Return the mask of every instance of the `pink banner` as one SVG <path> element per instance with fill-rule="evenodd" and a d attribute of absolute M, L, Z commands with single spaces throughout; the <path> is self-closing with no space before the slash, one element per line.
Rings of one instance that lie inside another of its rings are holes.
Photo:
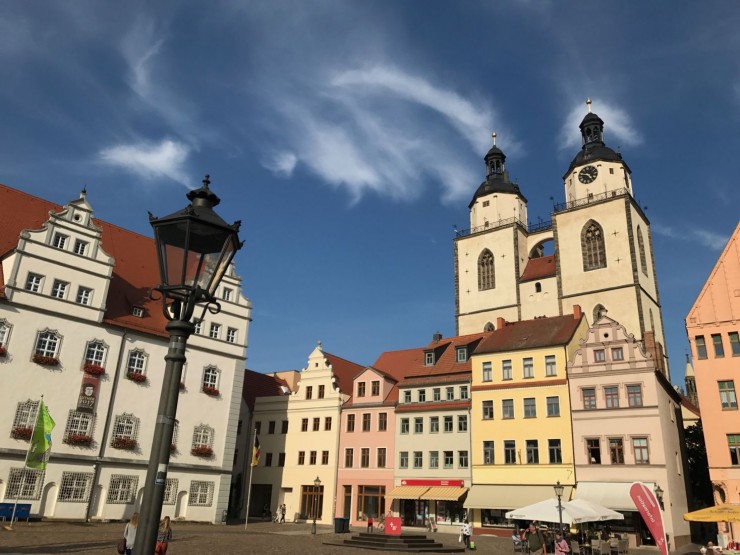
<path fill-rule="evenodd" d="M 401 535 L 402 522 L 400 517 L 385 517 L 385 535 L 392 535 L 396 536 Z"/>
<path fill-rule="evenodd" d="M 668 555 L 668 549 L 666 541 L 664 525 L 660 506 L 653 492 L 645 484 L 638 482 L 634 482 L 630 489 L 630 495 L 635 505 L 644 521 L 647 525 L 662 555 Z"/>

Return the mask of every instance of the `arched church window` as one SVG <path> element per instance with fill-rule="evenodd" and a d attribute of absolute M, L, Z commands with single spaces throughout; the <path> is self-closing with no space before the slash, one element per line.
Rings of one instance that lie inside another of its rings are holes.
<path fill-rule="evenodd" d="M 495 327 L 491 322 L 487 322 L 484 327 L 484 332 L 491 332 L 495 330 Z"/>
<path fill-rule="evenodd" d="M 639 225 L 637 228 L 637 235 L 639 255 L 642 272 L 646 275 L 648 274 L 647 266 L 645 249 L 643 237 L 642 232 Z"/>
<path fill-rule="evenodd" d="M 599 224 L 592 220 L 587 222 L 582 231 L 581 236 L 583 263 L 583 267 L 584 271 L 588 271 L 606 267 L 607 265 L 603 230 Z"/>
<path fill-rule="evenodd" d="M 606 315 L 607 311 L 603 304 L 598 304 L 594 307 L 593 312 L 593 320 L 594 324 L 596 322 L 604 316 Z"/>
<path fill-rule="evenodd" d="M 478 282 L 479 290 L 495 289 L 495 266 L 493 253 L 490 250 L 486 249 L 480 254 L 478 261 Z"/>
<path fill-rule="evenodd" d="M 542 287 L 540 282 L 536 282 L 535 285 L 535 292 L 539 293 L 540 292 L 542 291 Z"/>

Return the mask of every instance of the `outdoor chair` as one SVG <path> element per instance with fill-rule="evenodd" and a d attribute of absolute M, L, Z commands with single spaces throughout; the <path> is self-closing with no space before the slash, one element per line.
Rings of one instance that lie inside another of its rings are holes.
<path fill-rule="evenodd" d="M 617 551 L 618 555 L 627 555 L 629 552 L 629 540 L 627 539 L 622 539 L 617 541 Z"/>
<path fill-rule="evenodd" d="M 581 549 L 579 542 L 571 540 L 570 542 L 570 546 L 571 552 L 573 555 L 581 555 L 582 552 Z"/>
<path fill-rule="evenodd" d="M 592 555 L 611 555 L 611 549 L 609 541 L 597 540 L 592 540 Z"/>
<path fill-rule="evenodd" d="M 527 542 L 517 539 L 512 538 L 512 545 L 514 553 L 520 553 L 523 555 L 528 555 L 529 551 Z"/>

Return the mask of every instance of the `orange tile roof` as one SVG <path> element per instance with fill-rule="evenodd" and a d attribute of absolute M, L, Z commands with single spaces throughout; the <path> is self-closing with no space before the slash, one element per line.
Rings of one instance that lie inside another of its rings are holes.
<path fill-rule="evenodd" d="M 581 314 L 577 319 L 573 314 L 559 317 L 539 318 L 517 322 L 508 322 L 482 340 L 475 350 L 475 354 L 490 353 L 562 345 L 566 344 L 571 340 L 583 317 Z"/>
<path fill-rule="evenodd" d="M 354 378 L 360 371 L 364 370 L 365 367 L 324 351 L 322 355 L 331 363 L 333 373 L 336 378 L 336 382 L 341 392 L 347 395 L 352 395 Z"/>
<path fill-rule="evenodd" d="M 106 303 L 105 323 L 168 338 L 165 328 L 167 321 L 162 312 L 161 302 L 149 299 L 149 291 L 160 282 L 157 258 L 153 239 L 98 219 L 94 219 L 94 224 L 102 229 L 102 249 L 115 259 L 115 264 Z M 0 259 L 17 247 L 20 232 L 25 229 L 40 229 L 49 218 L 49 211 L 62 211 L 62 206 L 0 184 Z M 144 317 L 132 316 L 133 306 L 140 306 L 144 311 Z M 0 272 L 0 291 L 4 291 L 5 281 Z"/>
<path fill-rule="evenodd" d="M 525 282 L 548 277 L 554 277 L 556 273 L 555 255 L 552 255 L 535 258 L 530 258 L 519 280 L 521 282 Z"/>
<path fill-rule="evenodd" d="M 286 382 L 280 378 L 245 369 L 244 373 L 242 397 L 252 412 L 254 409 L 255 397 L 279 396 L 284 394 L 280 386 L 287 386 Z"/>

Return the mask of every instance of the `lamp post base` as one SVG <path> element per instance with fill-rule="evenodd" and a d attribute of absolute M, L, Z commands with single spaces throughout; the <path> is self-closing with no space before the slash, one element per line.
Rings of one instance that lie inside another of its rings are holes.
<path fill-rule="evenodd" d="M 311 534 L 314 535 L 316 534 L 316 523 L 315 520 L 312 524 L 311 530 Z"/>

